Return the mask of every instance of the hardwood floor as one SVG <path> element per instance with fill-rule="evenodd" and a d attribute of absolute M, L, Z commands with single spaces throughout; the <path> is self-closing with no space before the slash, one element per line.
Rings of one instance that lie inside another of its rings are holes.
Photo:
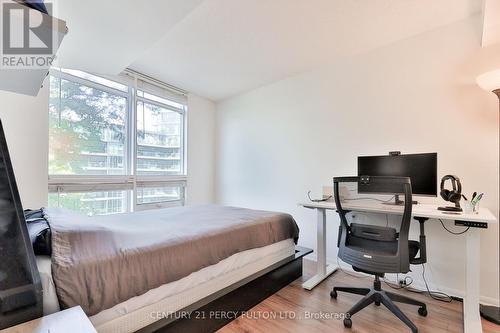
<path fill-rule="evenodd" d="M 339 292 L 337 300 L 331 299 L 329 293 L 333 286 L 352 286 L 367 287 L 371 285 L 373 280 L 369 278 L 358 278 L 347 275 L 342 272 L 337 272 L 311 291 L 304 290 L 301 286 L 302 282 L 312 275 L 313 269 L 312 261 L 304 261 L 304 276 L 265 300 L 250 310 L 246 315 L 235 320 L 218 331 L 218 333 L 235 333 L 260 332 L 264 333 L 281 332 L 334 332 L 357 333 L 392 333 L 411 332 L 408 328 L 383 306 L 378 307 L 371 305 L 352 317 L 353 325 L 351 329 L 344 328 L 342 319 L 336 319 L 334 315 L 347 311 L 361 296 L 352 295 Z M 455 301 L 448 303 L 436 301 L 427 296 L 405 291 L 400 292 L 427 303 L 428 317 L 422 317 L 417 314 L 417 307 L 398 303 L 403 312 L 415 323 L 421 333 L 463 332 L 462 319 L 462 303 Z M 483 327 L 484 333 L 500 333 L 500 327 L 496 325 L 483 320 Z M 389 287 L 383 283 L 381 288 L 395 292 L 399 292 Z"/>

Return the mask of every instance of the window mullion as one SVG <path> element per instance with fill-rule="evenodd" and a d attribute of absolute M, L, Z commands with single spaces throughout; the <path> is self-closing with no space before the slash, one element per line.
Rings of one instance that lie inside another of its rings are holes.
<path fill-rule="evenodd" d="M 132 207 L 135 212 L 137 205 L 137 157 L 138 153 L 137 138 L 137 89 L 138 83 L 137 78 L 134 78 L 134 84 L 132 98 L 132 105 L 131 109 L 132 121 L 132 138 L 131 143 L 133 154 L 132 163 L 133 169 L 131 174 L 133 175 L 133 180 L 132 203 Z"/>

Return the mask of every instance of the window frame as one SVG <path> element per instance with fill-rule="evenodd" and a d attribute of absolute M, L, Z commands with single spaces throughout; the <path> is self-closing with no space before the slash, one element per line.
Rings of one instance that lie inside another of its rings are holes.
<path fill-rule="evenodd" d="M 75 192 L 96 192 L 122 189 L 127 192 L 126 212 L 185 205 L 185 201 L 187 185 L 187 99 L 184 103 L 161 96 L 157 93 L 144 88 L 138 88 L 138 80 L 137 75 L 131 82 L 123 77 L 110 78 L 102 75 L 89 74 L 124 85 L 128 88 L 127 92 L 68 73 L 53 67 L 48 74 L 61 80 L 65 80 L 126 98 L 125 136 L 124 159 L 124 175 L 66 175 L 48 174 L 48 194 L 54 193 Z M 140 101 L 144 103 L 148 103 L 180 114 L 181 122 L 179 131 L 180 137 L 180 173 L 173 175 L 139 175 L 137 171 L 138 155 L 137 119 L 138 105 Z M 180 199 L 162 202 L 141 204 L 137 203 L 138 188 L 160 187 L 163 186 L 180 186 Z M 182 105 L 179 109 L 167 104 L 139 96 L 137 91 L 142 91 Z"/>

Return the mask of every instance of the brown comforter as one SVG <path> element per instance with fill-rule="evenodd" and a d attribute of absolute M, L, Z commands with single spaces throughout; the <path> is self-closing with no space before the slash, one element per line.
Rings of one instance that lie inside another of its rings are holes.
<path fill-rule="evenodd" d="M 162 285 L 179 279 L 206 266 L 212 265 L 238 252 L 264 246 L 290 238 L 298 239 L 298 228 L 293 218 L 288 214 L 219 206 L 198 206 L 173 208 L 107 216 L 87 217 L 56 209 L 48 211 L 52 237 L 52 273 L 61 307 L 65 309 L 79 304 L 89 316 Z"/>

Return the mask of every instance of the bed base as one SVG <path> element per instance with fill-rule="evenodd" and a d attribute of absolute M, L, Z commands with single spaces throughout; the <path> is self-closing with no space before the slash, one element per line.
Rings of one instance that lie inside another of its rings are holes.
<path fill-rule="evenodd" d="M 176 332 L 191 333 L 207 333 L 216 331 L 282 288 L 288 285 L 302 275 L 302 258 L 314 251 L 310 249 L 296 246 L 295 254 L 268 267 L 238 282 L 200 300 L 138 331 L 138 333 L 172 333 Z"/>

